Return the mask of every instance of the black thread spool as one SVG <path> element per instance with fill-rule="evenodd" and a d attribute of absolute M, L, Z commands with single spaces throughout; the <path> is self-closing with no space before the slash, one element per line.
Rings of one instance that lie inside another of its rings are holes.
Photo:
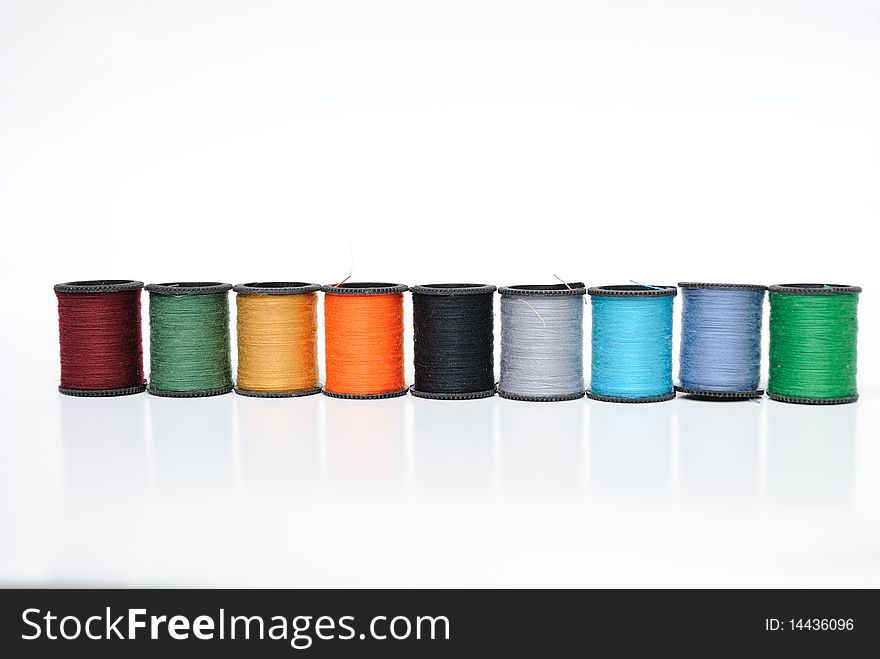
<path fill-rule="evenodd" d="M 492 285 L 455 283 L 422 285 L 411 287 L 413 306 L 415 383 L 410 390 L 412 395 L 423 398 L 446 400 L 463 400 L 490 397 L 495 394 L 494 363 L 494 330 L 493 303 L 496 287 Z"/>

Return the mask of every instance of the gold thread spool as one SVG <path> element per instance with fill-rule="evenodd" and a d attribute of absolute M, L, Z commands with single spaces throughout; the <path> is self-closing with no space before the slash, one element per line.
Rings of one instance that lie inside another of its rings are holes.
<path fill-rule="evenodd" d="M 235 392 L 243 395 L 259 397 L 289 397 L 320 393 L 317 354 L 317 295 L 320 285 L 301 282 L 255 282 L 236 286 L 238 353 L 238 375 Z"/>

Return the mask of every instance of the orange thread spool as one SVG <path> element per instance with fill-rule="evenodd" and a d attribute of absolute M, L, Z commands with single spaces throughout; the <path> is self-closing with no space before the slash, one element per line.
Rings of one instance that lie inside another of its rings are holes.
<path fill-rule="evenodd" d="M 238 353 L 238 374 L 235 392 L 243 395 L 258 397 L 290 397 L 320 393 L 317 357 L 317 293 L 321 285 L 301 282 L 255 282 L 236 286 Z"/>
<path fill-rule="evenodd" d="M 346 398 L 384 398 L 404 395 L 407 391 L 404 377 L 403 294 L 409 288 L 404 285 L 370 282 L 366 283 L 348 283 L 324 287 L 325 349 L 326 381 L 324 393 L 330 396 Z"/>

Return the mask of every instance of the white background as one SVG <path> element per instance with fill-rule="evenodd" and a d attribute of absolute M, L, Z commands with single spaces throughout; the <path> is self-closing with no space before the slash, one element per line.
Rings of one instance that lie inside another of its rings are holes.
<path fill-rule="evenodd" d="M 0 583 L 10 585 L 513 586 L 880 586 L 880 368 L 876 222 L 880 214 L 880 2 L 873 0 L 810 2 L 299 2 L 4 2 L 0 3 L 0 207 L 3 288 L 0 325 Z M 59 397 L 54 283 L 78 279 L 339 281 L 353 269 L 354 281 L 552 283 L 554 275 L 592 285 L 641 281 L 826 282 L 862 285 L 859 404 L 832 408 L 789 406 L 770 401 L 718 404 L 682 400 L 648 407 L 584 402 L 544 405 L 499 400 L 447 403 L 403 398 L 386 401 L 208 399 L 180 401 L 137 396 L 109 401 Z"/>

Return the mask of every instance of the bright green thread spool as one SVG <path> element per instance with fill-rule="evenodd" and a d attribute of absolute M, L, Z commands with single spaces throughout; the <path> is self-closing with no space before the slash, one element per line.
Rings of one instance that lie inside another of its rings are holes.
<path fill-rule="evenodd" d="M 149 393 L 162 396 L 183 397 L 209 396 L 230 392 L 233 386 L 231 365 L 228 291 L 232 288 L 230 284 L 207 282 L 183 282 L 168 284 L 152 284 L 146 287 L 150 294 L 149 314 L 150 318 L 150 361 L 151 367 Z"/>
<path fill-rule="evenodd" d="M 856 376 L 857 372 L 857 306 L 861 288 L 852 286 L 813 284 L 789 284 L 770 287 L 770 367 L 767 393 L 769 397 L 786 402 L 814 404 L 831 404 L 852 402 L 858 399 Z"/>

